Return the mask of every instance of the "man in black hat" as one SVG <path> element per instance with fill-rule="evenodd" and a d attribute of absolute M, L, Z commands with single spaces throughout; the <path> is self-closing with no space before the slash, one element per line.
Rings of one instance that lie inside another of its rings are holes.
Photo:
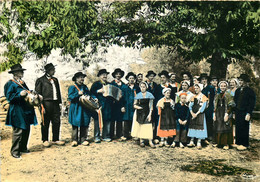
<path fill-rule="evenodd" d="M 94 82 L 91 87 L 90 91 L 95 95 L 101 105 L 102 109 L 103 127 L 102 133 L 103 141 L 109 142 L 111 141 L 110 132 L 110 126 L 112 118 L 112 109 L 113 99 L 110 97 L 104 97 L 104 91 L 103 86 L 104 86 L 110 83 L 107 80 L 107 75 L 110 73 L 105 69 L 100 69 L 97 75 L 99 77 L 99 81 Z M 94 122 L 94 139 L 95 143 L 100 143 L 100 127 L 98 122 Z"/>
<path fill-rule="evenodd" d="M 136 80 L 136 84 L 139 85 L 139 83 L 143 81 L 143 74 L 141 73 L 139 73 L 135 76 L 137 77 Z"/>
<path fill-rule="evenodd" d="M 4 87 L 4 93 L 7 99 L 10 104 L 6 119 L 6 125 L 9 125 L 13 127 L 12 137 L 12 141 L 11 154 L 14 158 L 21 158 L 21 153 L 29 153 L 27 146 L 28 141 L 30 132 L 30 125 L 32 124 L 36 125 L 37 121 L 34 109 L 34 107 L 25 102 L 25 98 L 27 94 L 31 92 L 25 83 L 22 79 L 24 74 L 24 70 L 20 64 L 15 64 L 17 65 L 11 66 L 11 71 L 7 72 L 13 74 L 13 78 L 6 83 Z"/>
<path fill-rule="evenodd" d="M 209 139 L 205 140 L 206 145 L 207 143 L 208 145 L 210 140 L 211 142 L 214 138 L 213 121 L 214 105 L 214 101 L 215 93 L 214 88 L 213 86 L 208 84 L 209 82 L 209 77 L 206 73 L 202 73 L 198 79 L 199 80 L 202 85 L 203 83 L 203 88 L 202 93 L 209 99 L 208 103 L 208 107 L 205 109 L 205 113 L 207 128 L 208 138 Z"/>
<path fill-rule="evenodd" d="M 150 70 L 149 70 L 146 75 L 147 80 L 145 81 L 148 85 L 148 87 L 147 91 L 148 91 L 153 94 L 154 94 L 155 90 L 155 89 L 157 86 L 157 84 L 153 81 L 156 75 L 157 75 L 154 71 Z"/>
<path fill-rule="evenodd" d="M 44 116 L 43 120 L 41 124 L 41 129 L 43 145 L 48 148 L 51 144 L 49 141 L 49 126 L 51 121 L 52 123 L 52 144 L 60 145 L 64 145 L 65 143 L 64 141 L 60 141 L 59 139 L 60 133 L 60 123 L 61 125 L 60 118 L 60 106 L 58 106 L 62 103 L 59 83 L 57 78 L 53 77 L 55 73 L 55 69 L 54 64 L 50 63 L 44 66 L 45 72 L 45 74 L 41 77 L 36 80 L 35 87 L 35 91 L 39 94 L 43 96 L 43 107 L 42 112 L 44 112 Z"/>
<path fill-rule="evenodd" d="M 240 150 L 246 150 L 249 146 L 249 126 L 252 115 L 252 112 L 255 106 L 256 101 L 256 97 L 255 92 L 247 85 L 250 81 L 249 75 L 245 74 L 241 74 L 239 78 L 238 77 L 241 87 L 236 90 L 235 93 L 234 99 L 236 106 L 235 112 L 236 126 L 236 133 L 235 131 L 237 149 Z"/>
<path fill-rule="evenodd" d="M 123 114 L 123 137 L 121 137 L 121 141 L 122 139 L 123 141 L 128 139 L 131 137 L 130 133 L 131 131 L 133 118 L 134 112 L 134 106 L 133 108 L 134 103 L 134 99 L 136 96 L 136 95 L 140 89 L 138 85 L 136 83 L 135 85 L 136 76 L 133 72 L 129 72 L 126 76 L 126 80 L 128 80 L 128 84 L 126 84 L 122 86 L 123 96 L 123 100 L 125 111 Z"/>
<path fill-rule="evenodd" d="M 72 146 L 74 147 L 78 145 L 79 143 L 84 146 L 85 146 L 89 145 L 89 141 L 87 141 L 87 136 L 89 125 L 91 120 L 91 116 L 94 120 L 97 120 L 93 122 L 98 122 L 97 119 L 98 119 L 98 115 L 96 111 L 87 108 L 81 103 L 80 98 L 86 96 L 84 95 L 90 96 L 94 99 L 96 103 L 98 102 L 96 97 L 90 92 L 88 88 L 84 83 L 84 78 L 87 76 L 81 72 L 76 72 L 71 80 L 75 83 L 69 87 L 68 90 L 68 100 L 71 102 L 69 112 L 69 122 L 72 126 Z"/>
<path fill-rule="evenodd" d="M 114 101 L 112 108 L 112 118 L 110 132 L 112 140 L 114 138 L 121 138 L 123 135 L 122 130 L 123 118 L 123 114 L 125 111 L 124 105 L 123 102 L 123 98 L 122 98 L 118 101 Z M 119 68 L 116 68 L 112 74 L 112 75 L 114 79 L 111 83 L 113 85 L 121 89 L 122 91 L 122 87 L 125 85 L 121 80 L 121 79 L 124 75 L 124 71 Z"/>

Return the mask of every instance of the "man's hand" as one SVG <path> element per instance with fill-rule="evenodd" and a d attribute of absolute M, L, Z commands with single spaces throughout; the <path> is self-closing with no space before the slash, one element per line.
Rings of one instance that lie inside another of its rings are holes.
<path fill-rule="evenodd" d="M 23 89 L 20 93 L 20 95 L 24 97 L 25 96 L 27 95 L 27 92 L 24 90 Z"/>
<path fill-rule="evenodd" d="M 125 107 L 122 107 L 121 110 L 121 112 L 124 112 L 122 113 L 126 112 Z"/>
<path fill-rule="evenodd" d="M 251 116 L 249 115 L 251 114 L 246 114 L 245 119 L 246 121 L 250 121 Z"/>

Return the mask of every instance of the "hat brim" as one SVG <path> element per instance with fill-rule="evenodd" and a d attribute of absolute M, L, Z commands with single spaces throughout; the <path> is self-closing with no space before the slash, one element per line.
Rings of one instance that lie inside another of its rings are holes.
<path fill-rule="evenodd" d="M 150 75 L 154 75 L 154 77 L 158 74 L 154 73 L 149 73 L 151 74 L 147 74 L 146 77 L 149 77 Z"/>
<path fill-rule="evenodd" d="M 98 73 L 97 75 L 98 77 L 103 74 L 109 74 L 111 72 L 101 72 L 103 73 Z"/>
<path fill-rule="evenodd" d="M 54 68 L 58 65 L 53 65 L 53 66 L 47 69 L 45 69 L 46 72 L 52 69 L 56 69 Z"/>
<path fill-rule="evenodd" d="M 21 68 L 23 69 L 18 69 L 9 71 L 8 73 L 13 73 L 19 71 L 23 71 L 27 69 Z"/>
<path fill-rule="evenodd" d="M 124 71 L 116 71 L 118 72 L 113 72 L 112 75 L 115 79 L 115 75 L 118 73 L 122 74 L 121 75 L 121 79 L 124 75 Z"/>
<path fill-rule="evenodd" d="M 88 75 L 84 74 L 80 74 L 82 75 L 74 76 L 73 75 L 72 81 L 76 81 L 76 78 L 83 76 L 84 78 Z"/>

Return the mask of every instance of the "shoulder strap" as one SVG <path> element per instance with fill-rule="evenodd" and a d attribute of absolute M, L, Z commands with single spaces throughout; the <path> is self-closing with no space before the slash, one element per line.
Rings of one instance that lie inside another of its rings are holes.
<path fill-rule="evenodd" d="M 31 92 L 27 89 L 21 84 L 16 81 L 17 80 L 11 79 L 11 81 L 15 83 L 19 86 L 23 88 L 27 93 L 29 93 Z"/>

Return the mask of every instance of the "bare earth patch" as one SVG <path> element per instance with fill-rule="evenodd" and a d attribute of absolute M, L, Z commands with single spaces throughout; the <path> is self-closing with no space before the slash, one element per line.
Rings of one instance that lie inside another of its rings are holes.
<path fill-rule="evenodd" d="M 157 181 L 155 182 L 173 181 L 260 181 L 260 162 L 259 158 L 260 154 L 260 125 L 254 122 L 251 127 L 251 148 L 247 151 L 240 152 L 235 149 L 231 149 L 227 151 L 210 146 L 205 146 L 201 151 L 194 148 L 161 148 L 151 149 L 150 147 L 140 148 L 135 141 L 131 140 L 126 142 L 113 141 L 109 143 L 103 142 L 99 144 L 92 143 L 88 146 L 71 147 L 70 143 L 71 127 L 68 123 L 67 118 L 62 118 L 62 125 L 61 138 L 66 141 L 66 146 L 52 146 L 49 148 L 44 148 L 41 144 L 40 124 L 31 128 L 31 133 L 29 147 L 31 153 L 23 155 L 21 160 L 13 159 L 10 154 L 11 138 L 12 129 L 1 122 L 1 181 L 5 182 L 16 181 L 23 182 L 51 181 L 58 182 L 69 181 L 73 182 L 88 181 Z M 202 167 L 205 163 L 210 169 L 205 170 L 217 170 L 217 175 L 202 172 L 198 170 L 185 170 L 185 166 L 189 166 L 193 169 L 198 165 Z M 91 140 L 93 136 L 93 123 L 91 123 L 89 134 Z M 231 175 L 226 169 L 231 170 L 238 171 Z"/>

